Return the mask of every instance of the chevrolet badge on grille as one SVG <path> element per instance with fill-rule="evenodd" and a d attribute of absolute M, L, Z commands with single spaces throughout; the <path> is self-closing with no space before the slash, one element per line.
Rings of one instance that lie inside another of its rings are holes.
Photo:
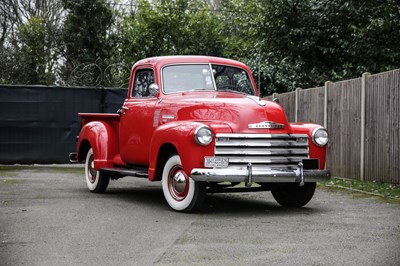
<path fill-rule="evenodd" d="M 251 129 L 266 129 L 264 128 L 271 129 L 282 129 L 284 128 L 284 124 L 281 124 L 269 121 L 265 121 L 260 123 L 254 124 L 248 124 L 248 128 Z"/>

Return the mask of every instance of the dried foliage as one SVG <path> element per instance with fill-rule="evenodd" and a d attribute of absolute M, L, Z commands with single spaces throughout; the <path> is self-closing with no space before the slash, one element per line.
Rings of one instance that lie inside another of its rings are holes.
<path fill-rule="evenodd" d="M 151 56 L 178 54 L 201 54 L 228 57 L 243 61 L 251 67 L 264 95 L 279 92 L 291 91 L 298 87 L 311 87 L 321 85 L 324 81 L 357 77 L 363 72 L 375 73 L 400 67 L 400 6 L 396 0 L 370 0 L 366 1 L 346 0 L 229 0 L 225 1 L 215 0 L 83 0 L 0 0 L 0 83 L 18 84 L 60 84 L 102 86 L 126 86 L 130 68 L 136 60 Z"/>

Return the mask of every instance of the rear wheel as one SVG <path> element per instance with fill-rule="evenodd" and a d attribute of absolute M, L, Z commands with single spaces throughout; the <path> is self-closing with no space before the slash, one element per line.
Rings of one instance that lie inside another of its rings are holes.
<path fill-rule="evenodd" d="M 94 167 L 94 158 L 93 149 L 91 148 L 88 152 L 86 157 L 85 166 L 85 177 L 87 186 L 91 192 L 96 193 L 104 193 L 108 186 L 110 178 L 100 171 L 96 171 Z"/>
<path fill-rule="evenodd" d="M 162 185 L 164 196 L 166 200 L 170 207 L 176 211 L 185 212 L 192 212 L 200 208 L 204 200 L 206 191 L 206 187 L 205 183 L 195 181 L 188 176 L 184 170 L 179 155 L 172 155 L 167 161 L 164 167 L 162 177 Z"/>
<path fill-rule="evenodd" d="M 298 184 L 286 183 L 288 184 L 283 184 L 271 190 L 273 196 L 278 203 L 283 206 L 288 207 L 301 207 L 307 204 L 312 198 L 314 194 L 316 186 L 316 182 L 311 182 L 309 183 L 305 183 L 304 186 L 299 186 Z"/>

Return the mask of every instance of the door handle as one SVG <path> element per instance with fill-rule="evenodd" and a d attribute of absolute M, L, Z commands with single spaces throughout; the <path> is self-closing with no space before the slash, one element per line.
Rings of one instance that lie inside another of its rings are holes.
<path fill-rule="evenodd" d="M 120 115 L 125 114 L 128 109 L 129 111 L 129 108 L 125 106 L 122 106 L 120 110 L 119 108 L 117 111 L 117 114 Z"/>

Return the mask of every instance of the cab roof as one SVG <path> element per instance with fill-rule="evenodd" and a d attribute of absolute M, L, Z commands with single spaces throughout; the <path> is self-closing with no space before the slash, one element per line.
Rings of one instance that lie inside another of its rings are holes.
<path fill-rule="evenodd" d="M 174 64 L 186 63 L 201 64 L 217 64 L 230 65 L 246 69 L 249 69 L 246 65 L 240 62 L 235 60 L 217 57 L 208 56 L 180 55 L 175 56 L 164 56 L 154 57 L 143 59 L 135 63 L 134 67 L 138 65 L 157 65 L 161 67 L 165 65 Z"/>

